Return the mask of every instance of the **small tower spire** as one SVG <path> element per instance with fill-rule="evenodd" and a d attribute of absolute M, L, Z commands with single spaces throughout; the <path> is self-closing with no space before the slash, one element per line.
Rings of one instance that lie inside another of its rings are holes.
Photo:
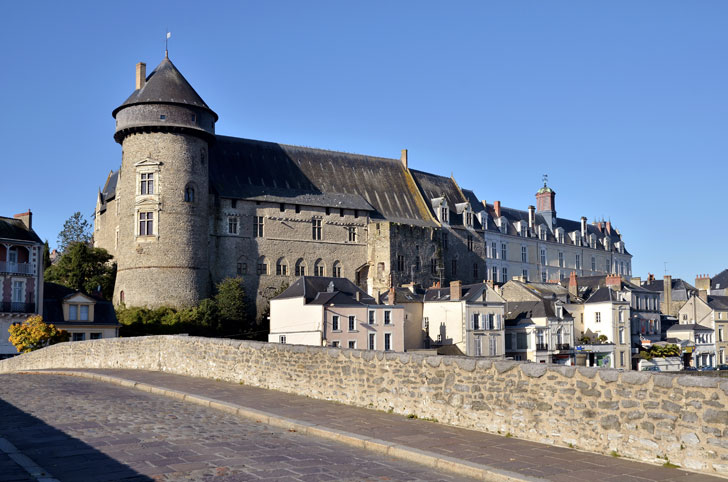
<path fill-rule="evenodd" d="M 171 31 L 170 33 L 168 29 L 166 29 L 165 42 L 165 58 L 168 58 L 168 40 L 171 36 Z"/>

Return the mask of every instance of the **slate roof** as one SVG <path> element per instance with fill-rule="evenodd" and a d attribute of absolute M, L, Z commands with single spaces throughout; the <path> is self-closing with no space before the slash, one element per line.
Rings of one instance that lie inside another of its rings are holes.
<path fill-rule="evenodd" d="M 414 293 L 408 288 L 402 287 L 394 288 L 395 295 L 394 304 L 398 304 L 419 302 L 423 302 L 425 291 L 416 287 Z M 381 294 L 381 303 L 389 303 L 389 293 L 391 292 L 387 291 Z"/>
<path fill-rule="evenodd" d="M 721 289 L 728 289 L 728 269 L 726 269 L 721 272 L 711 279 L 711 288 L 716 290 Z"/>
<path fill-rule="evenodd" d="M 449 217 L 448 224 L 451 226 L 464 226 L 464 217 L 461 210 L 457 209 L 457 205 L 469 202 L 474 214 L 483 209 L 479 208 L 480 204 L 473 193 L 472 199 L 468 199 L 460 189 L 452 178 L 441 176 L 412 169 L 409 169 L 433 217 L 438 218 L 437 214 L 434 210 L 432 203 L 432 199 L 443 198 L 446 200 L 449 211 Z M 481 228 L 479 221 L 474 216 L 473 227 L 477 229 Z"/>
<path fill-rule="evenodd" d="M 600 287 L 589 296 L 585 303 L 598 303 L 603 302 L 622 301 L 615 294 L 613 289 L 605 287 Z"/>
<path fill-rule="evenodd" d="M 409 179 L 400 160 L 383 158 L 224 136 L 218 136 L 210 152 L 210 170 L 211 186 L 220 196 L 240 199 L 271 200 L 275 202 L 310 204 L 373 211 L 372 218 L 423 226 L 437 226 L 418 198 L 416 188 Z"/>
<path fill-rule="evenodd" d="M 26 241 L 36 243 L 42 243 L 41 239 L 38 236 L 32 229 L 28 229 L 22 220 L 18 219 L 0 216 L 0 239 L 14 240 L 21 241 Z"/>
<path fill-rule="evenodd" d="M 484 283 L 475 283 L 477 284 L 461 285 L 461 297 L 460 301 L 472 302 L 476 299 L 487 289 L 487 285 Z M 440 302 L 451 301 L 450 296 L 450 287 L 444 288 L 428 288 L 425 293 L 424 298 L 424 302 Z"/>
<path fill-rule="evenodd" d="M 64 299 L 79 292 L 55 283 L 44 282 L 43 317 L 44 322 L 62 326 L 87 325 L 120 326 L 112 303 L 94 296 L 87 295 L 95 300 L 94 311 L 94 321 L 64 321 L 62 304 Z"/>
<path fill-rule="evenodd" d="M 714 331 L 713 329 L 706 326 L 695 323 L 691 324 L 676 324 L 670 327 L 667 331 L 668 333 L 671 331 L 675 332 L 676 331 L 683 331 L 688 330 L 697 331 L 695 330 L 702 331 Z"/>
<path fill-rule="evenodd" d="M 720 296 L 708 295 L 708 304 L 712 309 L 717 310 L 728 310 L 728 296 Z"/>
<path fill-rule="evenodd" d="M 116 188 L 118 181 L 119 170 L 115 171 L 111 171 L 107 179 L 103 189 L 99 192 L 100 202 L 100 207 L 99 211 L 103 213 L 106 211 L 108 201 L 114 199 L 116 194 Z"/>
<path fill-rule="evenodd" d="M 121 109 L 132 105 L 156 103 L 182 104 L 202 108 L 212 113 L 217 121 L 218 117 L 207 105 L 174 65 L 169 58 L 165 58 L 147 77 L 144 86 L 140 89 L 134 91 L 129 98 L 112 112 L 114 118 Z"/>
<path fill-rule="evenodd" d="M 535 317 L 551 317 L 555 316 L 552 303 L 542 301 L 525 301 L 507 302 L 505 310 L 505 314 L 506 326 L 514 326 L 523 322 L 523 321 L 530 320 Z"/>
<path fill-rule="evenodd" d="M 359 288 L 352 282 L 345 278 L 304 276 L 299 278 L 280 294 L 273 299 L 277 300 L 303 297 L 306 304 L 328 304 L 332 303 L 340 305 L 372 305 L 377 304 L 375 299 Z M 360 295 L 360 301 L 356 301 L 355 296 L 358 291 Z"/>

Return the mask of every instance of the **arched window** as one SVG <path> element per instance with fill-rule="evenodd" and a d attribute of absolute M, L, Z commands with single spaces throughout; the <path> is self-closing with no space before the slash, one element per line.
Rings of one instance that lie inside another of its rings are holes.
<path fill-rule="evenodd" d="M 188 184 L 185 188 L 184 195 L 184 201 L 187 202 L 194 203 L 195 201 L 195 190 L 193 186 Z"/>
<path fill-rule="evenodd" d="M 325 265 L 322 259 L 318 258 L 315 262 L 314 267 L 314 276 L 325 276 Z"/>
<path fill-rule="evenodd" d="M 301 258 L 300 258 L 296 261 L 295 268 L 295 276 L 305 276 L 306 274 L 306 266 L 305 261 Z"/>
<path fill-rule="evenodd" d="M 256 271 L 258 275 L 268 275 L 269 271 L 268 262 L 264 256 L 262 256 L 258 259 L 257 264 L 257 266 Z"/>
<path fill-rule="evenodd" d="M 125 303 L 125 294 L 123 290 L 122 291 L 121 289 L 119 298 L 120 300 L 120 304 L 124 305 Z"/>
<path fill-rule="evenodd" d="M 332 274 L 333 277 L 338 278 L 342 276 L 342 266 L 341 264 L 338 260 L 333 263 Z"/>
<path fill-rule="evenodd" d="M 276 275 L 283 276 L 288 276 L 288 264 L 285 258 L 279 258 L 276 264 Z"/>

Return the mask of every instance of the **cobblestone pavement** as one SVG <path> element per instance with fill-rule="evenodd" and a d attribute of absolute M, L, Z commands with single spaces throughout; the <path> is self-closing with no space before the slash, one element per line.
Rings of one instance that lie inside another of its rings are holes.
<path fill-rule="evenodd" d="M 81 371 L 108 375 L 166 388 L 204 396 L 277 415 L 386 441 L 497 469 L 513 472 L 528 477 L 537 477 L 555 481 L 574 482 L 586 480 L 624 482 L 673 481 L 691 482 L 726 481 L 721 478 L 591 453 L 470 430 L 419 420 L 412 420 L 402 416 L 284 393 L 231 383 L 159 372 L 132 370 L 93 370 L 85 369 Z"/>
<path fill-rule="evenodd" d="M 296 481 L 357 480 L 464 480 L 459 477 L 323 439 L 309 437 L 240 418 L 217 410 L 117 386 L 74 377 L 43 375 L 1 375 L 0 380 L 0 435 L 52 476 L 62 481 L 125 480 L 212 480 L 219 481 L 258 480 Z M 32 480 L 27 473 L 5 454 L 0 451 L 0 481 Z"/>

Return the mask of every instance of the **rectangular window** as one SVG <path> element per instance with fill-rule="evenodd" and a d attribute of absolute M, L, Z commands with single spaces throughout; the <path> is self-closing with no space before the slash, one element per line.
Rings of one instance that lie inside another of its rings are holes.
<path fill-rule="evenodd" d="M 351 349 L 356 349 L 356 341 L 352 340 L 351 340 L 349 341 L 348 342 L 348 348 Z"/>
<path fill-rule="evenodd" d="M 599 312 L 595 312 L 595 321 L 596 323 L 600 323 L 601 321 L 601 313 Z"/>
<path fill-rule="evenodd" d="M 102 333 L 98 332 L 94 332 L 90 333 L 90 339 L 93 340 L 98 339 L 102 339 Z"/>
<path fill-rule="evenodd" d="M 375 335 L 374 333 L 370 333 L 368 337 L 368 348 L 371 350 L 375 350 L 376 346 L 375 345 Z"/>
<path fill-rule="evenodd" d="M 140 194 L 145 195 L 149 195 L 154 194 L 154 173 L 141 173 L 141 179 Z"/>
<path fill-rule="evenodd" d="M 491 258 L 496 259 L 497 259 L 497 244 L 495 241 L 491 243 L 491 248 L 490 252 L 491 254 Z"/>
<path fill-rule="evenodd" d="M 445 250 L 449 249 L 448 248 L 448 234 L 447 232 L 443 232 L 442 235 L 442 248 Z"/>
<path fill-rule="evenodd" d="M 559 267 L 564 267 L 564 253 L 559 251 L 558 256 Z"/>
<path fill-rule="evenodd" d="M 88 321 L 89 319 L 89 306 L 87 305 L 81 305 L 80 308 L 80 320 L 83 321 Z"/>
<path fill-rule="evenodd" d="M 497 277 L 498 271 L 496 266 L 493 266 L 491 270 L 491 279 L 493 282 L 497 282 Z"/>
<path fill-rule="evenodd" d="M 519 332 L 517 333 L 516 334 L 516 349 L 522 350 L 527 349 L 528 349 L 528 343 L 527 334 L 524 332 Z"/>
<path fill-rule="evenodd" d="M 475 330 L 480 330 L 480 316 L 478 313 L 474 313 L 473 316 L 472 325 L 472 329 Z"/>
<path fill-rule="evenodd" d="M 238 218 L 234 216 L 230 216 L 229 218 L 228 216 L 228 234 L 238 235 Z"/>
<path fill-rule="evenodd" d="M 401 272 L 405 271 L 404 270 L 404 266 L 405 264 L 403 255 L 397 255 L 397 270 Z"/>
<path fill-rule="evenodd" d="M 279 261 L 276 265 L 276 275 L 281 276 L 287 276 L 287 264 L 281 261 Z"/>
<path fill-rule="evenodd" d="M 547 281 L 547 273 L 546 271 L 542 271 L 541 274 L 541 281 L 544 283 L 548 282 Z"/>
<path fill-rule="evenodd" d="M 437 266 L 436 259 L 432 257 L 431 262 L 430 270 L 433 275 L 437 274 Z"/>
<path fill-rule="evenodd" d="M 540 257 L 541 265 L 546 266 L 546 249 L 541 249 L 540 252 Z"/>
<path fill-rule="evenodd" d="M 384 336 L 384 350 L 387 351 L 391 351 L 391 340 L 392 334 L 390 333 L 385 333 Z"/>
<path fill-rule="evenodd" d="M 153 212 L 139 212 L 139 236 L 151 236 L 154 234 L 153 227 Z"/>
<path fill-rule="evenodd" d="M 72 341 L 84 341 L 85 339 L 85 333 L 73 333 L 72 336 Z"/>
<path fill-rule="evenodd" d="M 357 240 L 357 228 L 355 227 L 349 227 L 348 230 L 348 241 L 351 242 L 356 242 Z"/>
<path fill-rule="evenodd" d="M 594 256 L 592 256 L 591 259 L 591 269 L 592 271 L 596 271 L 596 261 Z"/>
<path fill-rule="evenodd" d="M 258 238 L 262 238 L 264 234 L 264 225 L 263 216 L 254 216 L 253 237 Z"/>
<path fill-rule="evenodd" d="M 522 246 L 521 251 L 521 257 L 523 263 L 527 262 L 527 248 L 526 246 Z"/>
<path fill-rule="evenodd" d="M 280 213 L 281 212 L 285 212 L 285 204 L 283 203 L 282 202 L 279 206 Z"/>
<path fill-rule="evenodd" d="M 528 271 L 527 269 L 523 269 L 522 272 L 522 276 L 525 281 L 529 281 L 528 276 Z"/>
<path fill-rule="evenodd" d="M 504 282 L 504 283 L 508 281 L 508 272 L 506 267 L 503 267 L 502 270 L 502 282 Z"/>
<path fill-rule="evenodd" d="M 619 342 L 620 344 L 624 344 L 624 327 L 619 327 Z"/>
<path fill-rule="evenodd" d="M 339 316 L 337 315 L 333 315 L 332 318 L 332 330 L 335 331 L 339 331 L 340 329 L 339 320 Z"/>
<path fill-rule="evenodd" d="M 467 237 L 467 249 L 468 251 L 472 251 L 473 249 L 473 236 L 470 234 L 468 234 Z"/>
<path fill-rule="evenodd" d="M 286 336 L 284 335 L 280 335 L 279 338 L 279 343 L 282 344 L 286 344 Z"/>
<path fill-rule="evenodd" d="M 78 309 L 77 305 L 69 305 L 69 320 L 78 320 Z"/>
<path fill-rule="evenodd" d="M 577 254 L 575 256 L 575 264 L 576 269 L 581 269 L 580 256 L 581 255 Z"/>
<path fill-rule="evenodd" d="M 267 263 L 263 262 L 257 264 L 257 269 L 256 271 L 258 275 L 267 275 L 268 273 L 268 267 Z"/>
<path fill-rule="evenodd" d="M 339 209 L 339 215 L 340 217 L 344 217 L 345 211 L 344 213 L 344 209 Z"/>
<path fill-rule="evenodd" d="M 607 273 L 611 272 L 611 260 L 607 259 L 605 261 L 605 270 Z"/>
<path fill-rule="evenodd" d="M 236 209 L 237 205 L 237 200 L 233 199 L 232 201 L 231 199 L 231 208 Z"/>
<path fill-rule="evenodd" d="M 336 347 L 338 348 L 340 346 L 340 342 L 338 341 L 332 341 L 331 344 L 332 347 Z"/>
<path fill-rule="evenodd" d="M 623 367 L 624 367 L 625 363 L 625 356 L 624 352 L 620 352 L 620 366 Z"/>
<path fill-rule="evenodd" d="M 502 243 L 501 246 L 501 259 L 506 260 L 507 258 L 507 245 L 506 243 Z"/>
<path fill-rule="evenodd" d="M 312 221 L 312 239 L 315 240 L 321 240 L 322 238 L 322 233 L 321 220 L 315 219 L 313 220 Z"/>
<path fill-rule="evenodd" d="M 301 207 L 300 209 L 300 205 L 296 204 L 295 207 L 295 213 L 300 213 Z"/>
<path fill-rule="evenodd" d="M 384 324 L 387 325 L 391 324 L 391 311 L 386 310 L 388 311 L 384 311 Z"/>
<path fill-rule="evenodd" d="M 375 311 L 373 310 L 369 310 L 368 315 L 368 321 L 369 325 L 371 325 L 375 324 Z"/>
<path fill-rule="evenodd" d="M 723 333 L 723 329 L 721 326 L 718 330 L 718 340 L 719 342 L 723 342 L 724 340 Z"/>
<path fill-rule="evenodd" d="M 349 331 L 354 331 L 356 326 L 355 325 L 356 321 L 355 316 L 348 316 L 348 327 Z"/>
<path fill-rule="evenodd" d="M 247 273 L 247 263 L 237 263 L 237 275 L 246 275 Z"/>

